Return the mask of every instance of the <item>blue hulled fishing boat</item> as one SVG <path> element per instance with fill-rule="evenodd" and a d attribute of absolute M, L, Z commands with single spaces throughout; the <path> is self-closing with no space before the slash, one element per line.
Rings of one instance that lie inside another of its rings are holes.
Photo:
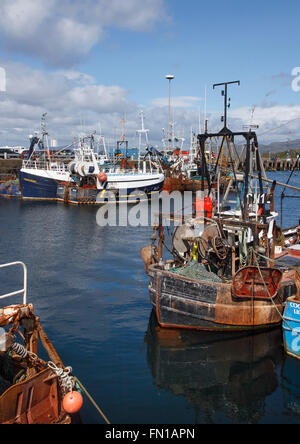
<path fill-rule="evenodd" d="M 70 175 L 67 166 L 62 162 L 52 161 L 50 154 L 48 143 L 48 134 L 46 129 L 45 118 L 46 114 L 42 115 L 41 135 L 36 135 L 30 138 L 31 142 L 27 157 L 23 162 L 22 168 L 19 171 L 19 179 L 23 199 L 55 200 L 57 196 L 57 187 L 62 182 L 70 180 Z"/>

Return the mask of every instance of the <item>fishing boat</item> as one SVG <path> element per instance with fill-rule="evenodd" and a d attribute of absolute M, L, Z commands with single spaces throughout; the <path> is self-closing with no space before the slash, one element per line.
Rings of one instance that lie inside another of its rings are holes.
<path fill-rule="evenodd" d="M 176 220 L 176 215 L 159 213 L 154 228 L 151 245 L 144 247 L 141 251 L 149 281 L 150 300 L 155 310 L 160 326 L 167 328 L 181 328 L 214 331 L 250 331 L 269 328 L 281 324 L 285 301 L 290 296 L 300 297 L 299 289 L 295 284 L 295 276 L 298 266 L 292 272 L 286 267 L 277 267 L 273 262 L 277 245 L 277 232 L 276 219 L 278 215 L 274 208 L 274 193 L 276 182 L 269 187 L 260 155 L 256 133 L 252 131 L 232 132 L 226 127 L 226 118 L 224 128 L 218 133 L 198 134 L 199 145 L 202 156 L 201 172 L 209 184 L 206 190 L 202 180 L 202 189 L 196 196 L 193 213 L 176 221 L 171 237 L 171 245 L 167 245 L 166 225 L 170 225 L 166 219 Z M 216 193 L 212 185 L 219 176 L 219 168 L 218 159 L 212 176 L 207 167 L 205 153 L 205 144 L 209 138 L 219 139 L 221 148 L 226 143 L 231 157 L 233 174 L 221 199 L 219 188 Z M 241 175 L 239 171 L 241 156 L 233 162 L 234 140 L 238 137 L 243 137 L 245 144 L 245 170 Z M 253 172 L 257 172 L 258 180 L 253 179 Z"/>
<path fill-rule="evenodd" d="M 81 139 L 78 147 L 74 149 L 75 159 L 68 165 L 69 173 L 69 181 L 61 184 L 57 192 L 58 200 L 75 204 L 102 204 L 108 202 L 134 202 L 151 199 L 161 191 L 164 183 L 165 177 L 158 162 L 156 162 L 151 153 L 147 153 L 143 158 L 139 155 L 136 166 L 131 165 L 127 159 L 128 141 L 122 140 L 118 142 L 118 150 L 124 142 L 125 150 L 125 156 L 122 162 L 114 163 L 109 159 L 104 162 L 100 162 L 94 150 L 94 134 Z"/>
<path fill-rule="evenodd" d="M 73 376 L 71 367 L 65 367 L 42 327 L 40 319 L 35 313 L 33 305 L 27 302 L 27 269 L 25 264 L 21 262 L 15 262 L 1 265 L 0 269 L 23 267 L 23 288 L 0 296 L 1 301 L 16 296 L 22 296 L 22 303 L 1 307 L 0 312 L 0 424 L 70 424 L 75 419 L 74 414 L 78 412 L 82 404 L 82 397 L 77 389 L 75 377 Z M 49 359 L 48 363 L 40 358 L 38 351 L 38 341 L 40 341 Z"/>
<path fill-rule="evenodd" d="M 289 355 L 294 357 L 300 360 L 300 302 L 299 291 L 297 293 L 287 298 L 285 304 L 282 327 L 283 331 L 283 340 L 285 352 Z M 300 292 L 300 275 L 298 269 L 300 265 L 300 246 L 297 242 L 293 245 L 289 245 L 288 247 L 280 249 L 280 251 L 276 256 L 276 263 L 281 266 L 284 266 L 290 269 L 290 273 L 295 273 L 294 277 L 295 285 Z M 299 235 L 299 226 L 298 228 L 298 237 Z"/>
<path fill-rule="evenodd" d="M 21 169 L 19 171 L 19 181 L 23 199 L 38 200 L 56 200 L 58 184 L 65 182 L 70 180 L 70 175 L 67 166 L 64 162 L 52 161 L 49 149 L 48 140 L 48 134 L 45 121 L 46 114 L 42 115 L 41 136 L 37 132 L 34 136 L 30 136 L 30 146 L 27 157 L 23 162 Z"/>

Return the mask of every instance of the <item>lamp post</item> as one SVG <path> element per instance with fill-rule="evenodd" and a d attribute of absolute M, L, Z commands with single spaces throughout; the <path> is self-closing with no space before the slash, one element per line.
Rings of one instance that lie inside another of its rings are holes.
<path fill-rule="evenodd" d="M 168 149 L 170 149 L 170 123 L 171 105 L 171 81 L 176 77 L 173 75 L 166 75 L 165 77 L 169 82 L 169 103 L 168 108 L 169 106 L 168 115 Z"/>

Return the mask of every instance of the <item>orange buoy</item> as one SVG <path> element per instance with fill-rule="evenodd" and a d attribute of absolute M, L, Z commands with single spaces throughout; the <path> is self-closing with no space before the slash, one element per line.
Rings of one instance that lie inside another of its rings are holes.
<path fill-rule="evenodd" d="M 70 392 L 64 396 L 63 401 L 63 407 L 66 412 L 70 414 L 74 414 L 78 412 L 81 408 L 83 403 L 83 399 L 81 394 L 76 391 L 72 391 L 74 392 Z"/>
<path fill-rule="evenodd" d="M 107 181 L 107 176 L 105 172 L 102 172 L 97 175 L 99 176 L 97 176 L 100 182 L 103 183 Z"/>

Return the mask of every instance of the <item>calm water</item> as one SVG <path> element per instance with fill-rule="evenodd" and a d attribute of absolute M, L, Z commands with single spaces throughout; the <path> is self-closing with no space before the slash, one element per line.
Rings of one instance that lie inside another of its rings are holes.
<path fill-rule="evenodd" d="M 66 365 L 71 365 L 75 374 L 90 392 L 113 424 L 175 424 L 256 422 L 261 423 L 300 423 L 300 361 L 284 356 L 280 329 L 253 336 L 241 337 L 219 337 L 209 334 L 157 330 L 152 314 L 147 289 L 147 280 L 139 253 L 141 247 L 149 243 L 152 228 L 100 227 L 96 224 L 96 208 L 86 207 L 79 208 L 50 203 L 35 203 L 0 200 L 0 263 L 21 260 L 27 264 L 29 273 L 29 301 L 33 303 L 51 340 Z M 298 199 L 284 199 L 284 225 L 297 224 L 300 214 Z M 1 271 L 1 294 L 22 284 L 13 272 Z M 82 412 L 83 423 L 104 423 L 86 398 Z M 285 182 L 289 173 L 275 173 L 276 179 Z M 296 185 L 300 179 L 298 172 L 291 183 Z M 296 194 L 287 190 L 288 195 Z"/>

